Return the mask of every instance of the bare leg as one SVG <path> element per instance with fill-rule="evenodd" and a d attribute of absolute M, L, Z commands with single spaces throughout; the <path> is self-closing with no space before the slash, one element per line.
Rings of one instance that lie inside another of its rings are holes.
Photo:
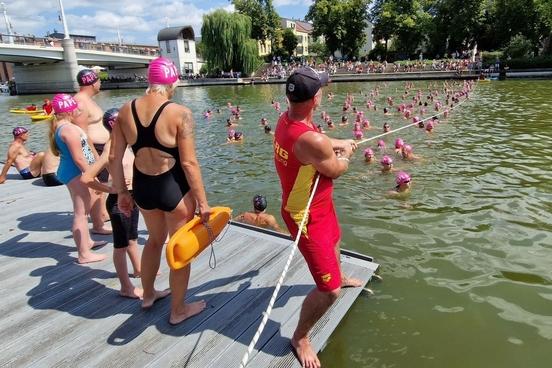
<path fill-rule="evenodd" d="M 189 265 L 182 269 L 175 271 L 171 270 L 169 279 L 172 293 L 171 308 L 169 323 L 173 324 L 177 324 L 199 313 L 205 308 L 206 304 L 204 300 L 192 303 L 185 303 L 185 299 L 191 270 L 191 266 Z M 189 192 L 171 213 L 167 213 L 166 216 L 169 232 L 171 236 L 182 226 L 193 218 L 195 207 L 195 201 Z"/>
<path fill-rule="evenodd" d="M 107 257 L 102 254 L 96 254 L 90 251 L 90 238 L 87 218 L 90 201 L 90 195 L 87 187 L 80 183 L 79 176 L 70 182 L 67 186 L 69 190 L 73 204 L 74 216 L 72 228 L 73 236 L 78 252 L 78 263 L 89 263 L 103 260 Z"/>
<path fill-rule="evenodd" d="M 36 176 L 40 176 L 43 162 L 45 154 L 44 152 L 38 152 L 34 157 L 31 162 L 29 166 L 29 169 L 33 176 L 38 177 Z"/>
<path fill-rule="evenodd" d="M 140 256 L 138 250 L 137 244 L 137 240 L 135 239 L 136 240 L 131 240 L 129 241 L 129 245 L 126 249 L 126 251 L 131 262 L 133 269 L 133 274 L 135 277 L 140 276 L 141 272 Z"/>
<path fill-rule="evenodd" d="M 127 263 L 126 256 L 127 252 L 127 248 L 113 248 L 113 260 L 118 278 L 119 278 L 121 285 L 120 295 L 125 297 L 134 298 L 141 298 L 143 293 L 142 289 L 134 287 L 134 286 L 130 280 L 128 273 Z"/>
<path fill-rule="evenodd" d="M 341 287 L 360 287 L 364 285 L 364 284 L 361 280 L 354 278 L 349 278 L 344 275 L 341 269 L 340 258 L 340 243 L 338 242 L 335 247 L 335 251 L 338 262 L 339 267 L 341 276 Z"/>
<path fill-rule="evenodd" d="M 154 286 L 155 279 L 159 268 L 161 255 L 163 248 L 163 244 L 167 234 L 164 212 L 159 210 L 141 210 L 149 235 L 141 257 L 141 279 L 143 291 L 143 297 L 142 308 L 150 308 L 156 301 L 169 295 L 171 290 L 157 291 Z"/>
<path fill-rule="evenodd" d="M 98 234 L 108 235 L 112 233 L 111 229 L 104 227 L 105 218 L 109 218 L 105 205 L 106 201 L 106 195 L 107 194 L 90 189 L 91 197 L 91 206 L 90 215 L 93 224 L 92 228 L 92 232 Z"/>
<path fill-rule="evenodd" d="M 314 325 L 323 315 L 336 300 L 340 292 L 340 288 L 329 292 L 322 292 L 317 289 L 311 291 L 304 300 L 301 311 L 298 325 L 291 340 L 291 343 L 296 352 L 302 367 L 309 368 L 320 368 L 321 365 L 316 353 L 313 349 L 309 339 L 308 334 Z"/>

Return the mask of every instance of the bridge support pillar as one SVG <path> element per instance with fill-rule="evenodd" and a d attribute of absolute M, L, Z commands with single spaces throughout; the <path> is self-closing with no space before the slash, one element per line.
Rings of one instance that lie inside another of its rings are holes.
<path fill-rule="evenodd" d="M 22 65 L 15 65 L 14 70 L 14 74 L 16 82 L 17 94 L 25 94 L 56 93 L 61 92 L 72 93 L 78 91 L 79 87 L 76 81 L 76 76 L 78 72 L 78 64 L 74 44 L 72 39 L 63 39 L 62 43 L 64 60 L 59 62 L 48 64 Z"/>

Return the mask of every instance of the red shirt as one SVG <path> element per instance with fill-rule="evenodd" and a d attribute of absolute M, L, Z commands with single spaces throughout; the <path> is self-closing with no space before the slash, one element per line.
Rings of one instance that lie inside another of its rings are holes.
<path fill-rule="evenodd" d="M 280 118 L 276 126 L 274 144 L 274 158 L 276 170 L 280 179 L 282 190 L 282 210 L 287 212 L 291 215 L 295 222 L 299 225 L 303 216 L 303 211 L 307 205 L 316 176 L 317 172 L 312 164 L 304 165 L 298 160 L 294 153 L 293 147 L 301 135 L 307 132 L 317 132 L 316 127 L 311 124 L 308 125 L 303 122 L 289 120 L 287 111 Z M 310 213 L 311 217 L 324 216 L 333 211 L 333 183 L 332 179 L 321 175 L 317 189 L 310 208 Z"/>
<path fill-rule="evenodd" d="M 45 113 L 45 114 L 50 115 L 52 113 L 53 109 L 53 105 L 51 104 L 43 104 L 42 107 Z"/>

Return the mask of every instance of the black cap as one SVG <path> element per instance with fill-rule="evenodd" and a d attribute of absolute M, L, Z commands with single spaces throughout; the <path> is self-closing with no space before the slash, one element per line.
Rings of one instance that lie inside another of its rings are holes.
<path fill-rule="evenodd" d="M 291 102 L 304 102 L 314 97 L 321 87 L 326 86 L 329 80 L 328 72 L 319 72 L 309 67 L 301 67 L 293 72 L 287 80 L 286 83 L 286 95 Z"/>
<path fill-rule="evenodd" d="M 256 210 L 261 212 L 265 210 L 267 206 L 267 201 L 265 197 L 261 195 L 255 195 L 253 199 L 253 205 L 255 209 Z"/>

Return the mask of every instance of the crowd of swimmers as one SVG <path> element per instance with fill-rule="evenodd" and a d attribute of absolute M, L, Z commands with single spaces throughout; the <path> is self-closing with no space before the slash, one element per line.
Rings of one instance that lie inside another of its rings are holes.
<path fill-rule="evenodd" d="M 91 240 L 88 217 L 92 219 L 92 232 L 113 237 L 113 260 L 120 283 L 120 296 L 142 299 L 142 308 L 149 309 L 159 300 L 172 294 L 169 323 L 175 325 L 201 312 L 207 306 L 204 300 L 185 302 L 190 272 L 190 264 L 178 270 L 170 270 L 169 289 L 159 290 L 154 287 L 163 248 L 168 238 L 197 214 L 204 223 L 211 214 L 195 149 L 194 120 L 190 109 L 172 101 L 179 78 L 177 69 L 170 60 L 161 57 L 152 61 L 148 69 L 148 88 L 145 94 L 116 108 L 103 111 L 92 98 L 100 92 L 100 79 L 93 70 L 86 69 L 79 72 L 77 78 L 80 88 L 76 95 L 56 94 L 51 101 L 54 117 L 49 124 L 49 149 L 36 154 L 24 147 L 30 133 L 24 126 L 13 129 L 14 140 L 9 148 L 8 160 L 0 175 L 0 183 L 5 181 L 8 168 L 13 162 L 24 179 L 54 174 L 48 163 L 50 155 L 57 161 L 56 180 L 67 187 L 73 206 L 72 236 L 77 247 L 78 263 L 102 262 L 107 256 L 93 251 L 101 243 Z M 399 105 L 389 96 L 378 113 L 375 100 L 382 93 L 378 87 L 360 95 L 361 102 L 348 92 L 342 107 L 340 122 L 336 128 L 329 113 L 322 111 L 320 123 L 315 122 L 313 113 L 322 99 L 320 89 L 324 84 L 314 69 L 304 68 L 290 76 L 286 84 L 289 108 L 283 113 L 279 102 L 272 100 L 270 105 L 280 115 L 275 136 L 267 117 L 261 117 L 259 125 L 274 141 L 276 171 L 290 202 L 289 189 L 296 189 L 286 174 L 296 170 L 296 181 L 303 166 L 298 160 L 295 145 L 282 147 L 287 135 L 296 135 L 287 143 L 299 141 L 303 133 L 322 140 L 311 139 L 312 147 L 323 144 L 327 149 L 322 153 L 332 159 L 332 165 L 326 165 L 326 158 L 306 149 L 302 154 L 328 173 L 321 179 L 326 190 L 332 187 L 331 181 L 347 171 L 352 154 L 364 140 L 364 134 L 375 128 L 366 116 L 379 113 L 386 119 L 379 134 L 391 134 L 394 127 L 411 125 L 430 135 L 439 124 L 438 115 L 448 116 L 450 110 L 463 99 L 468 98 L 473 86 L 470 81 L 459 85 L 444 81 L 442 90 L 431 83 L 426 93 L 407 81 Z M 375 146 L 364 148 L 364 163 L 371 166 L 379 161 L 382 175 L 395 174 L 395 186 L 385 194 L 402 199 L 410 193 L 412 177 L 408 172 L 394 168 L 394 160 L 413 161 L 421 159 L 404 139 L 396 137 L 393 149 L 388 149 L 384 139 L 378 140 Z M 262 194 L 253 196 L 253 210 L 237 215 L 236 220 L 277 231 L 282 231 L 275 217 L 267 213 L 268 202 Z M 302 361 L 309 360 L 309 366 L 316 367 L 320 365 L 307 340 L 308 332 L 313 323 L 300 321 L 291 343 Z M 302 309 L 317 310 L 312 298 L 330 295 L 331 303 L 338 297 L 340 287 L 360 286 L 359 280 L 336 276 L 331 282 L 333 286 L 308 296 Z M 244 142 L 243 132 L 238 130 L 243 109 L 229 102 L 227 106 L 230 116 L 226 121 L 227 143 Z M 317 231 L 309 233 L 308 241 L 328 241 L 322 207 L 313 206 L 307 228 L 316 225 Z M 323 134 L 323 123 L 328 130 L 347 129 L 351 113 L 354 120 L 351 139 L 331 139 Z M 148 237 L 141 256 L 137 246 L 139 215 L 144 217 Z M 282 216 L 290 233 L 299 232 L 292 213 L 282 206 Z M 134 276 L 140 276 L 141 288 L 134 285 L 128 276 L 127 256 L 131 263 Z M 332 213 L 332 221 L 336 221 L 332 197 L 328 203 L 323 195 L 318 195 Z M 317 286 L 330 283 L 328 275 L 314 275 Z M 308 264 L 319 250 L 313 248 L 310 255 L 302 252 Z M 288 131 L 280 127 L 286 124 L 296 124 Z M 203 117 L 210 118 L 214 111 L 207 110 Z M 338 242 L 340 230 L 337 226 L 334 233 Z M 327 99 L 330 103 L 335 98 L 330 92 Z M 291 155 L 296 162 L 287 166 Z M 333 258 L 337 254 L 331 247 L 330 252 Z M 300 125 L 307 120 L 313 126 Z M 309 181 L 301 181 L 300 185 L 309 185 Z M 105 226 L 107 219 L 111 224 L 111 229 Z"/>

